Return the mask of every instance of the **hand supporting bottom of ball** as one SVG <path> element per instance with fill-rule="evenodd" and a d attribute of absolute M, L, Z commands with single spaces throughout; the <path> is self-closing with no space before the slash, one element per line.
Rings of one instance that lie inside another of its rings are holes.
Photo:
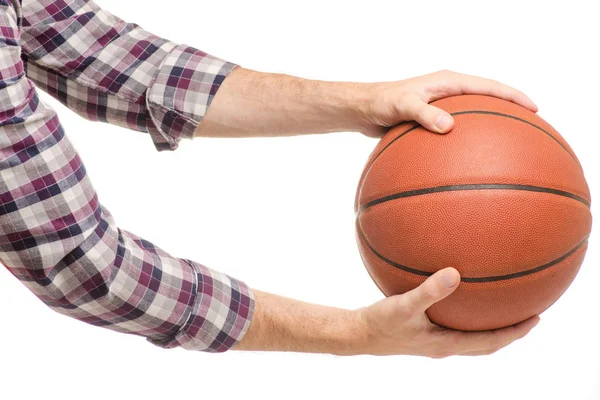
<path fill-rule="evenodd" d="M 367 307 L 354 310 L 348 310 L 308 303 L 273 294 L 255 290 L 255 309 L 253 319 L 244 337 L 232 348 L 239 350 L 286 351 L 355 355 L 363 354 L 380 355 L 417 355 L 435 358 L 442 358 L 453 355 L 481 355 L 490 354 L 525 336 L 539 321 L 539 317 L 535 316 L 513 326 L 490 331 L 466 332 L 442 328 L 432 323 L 425 312 L 430 306 L 451 294 L 460 284 L 460 275 L 455 268 L 446 268 L 432 275 L 416 288 L 406 293 L 385 298 Z"/>
<path fill-rule="evenodd" d="M 518 324 L 504 328 L 489 331 L 467 332 L 443 328 L 432 323 L 427 316 L 426 310 L 434 304 L 451 294 L 460 284 L 460 275 L 455 268 L 447 268 L 437 272 L 424 281 L 420 286 L 404 294 L 388 297 L 362 310 L 361 315 L 369 335 L 365 352 L 369 354 L 381 355 L 392 354 L 405 354 L 420 355 L 436 358 L 442 358 L 453 355 L 482 355 L 491 354 L 526 335 L 540 320 L 539 316 L 534 316 Z"/>

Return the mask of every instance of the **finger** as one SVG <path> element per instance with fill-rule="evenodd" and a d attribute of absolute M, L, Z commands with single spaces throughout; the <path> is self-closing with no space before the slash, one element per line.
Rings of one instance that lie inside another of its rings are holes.
<path fill-rule="evenodd" d="M 456 288 L 460 281 L 460 276 L 457 270 L 453 268 L 445 268 L 428 277 L 423 283 L 416 288 L 402 295 L 402 299 L 407 302 L 408 308 L 415 312 L 425 312 L 430 306 L 451 294 Z"/>
<path fill-rule="evenodd" d="M 493 96 L 507 100 L 523 106 L 534 112 L 538 111 L 537 105 L 526 95 L 522 92 L 510 86 L 497 81 L 476 76 L 452 72 L 448 72 L 450 81 L 456 82 L 445 87 L 456 92 L 449 95 L 470 94 L 479 94 Z M 449 96 L 447 94 L 441 97 Z"/>
<path fill-rule="evenodd" d="M 425 102 L 415 96 L 416 97 L 407 100 L 406 104 L 404 104 L 405 109 L 404 110 L 405 119 L 410 120 L 414 120 L 430 131 L 437 133 L 446 133 L 453 127 L 454 121 L 451 115 L 447 112 Z"/>
<path fill-rule="evenodd" d="M 540 319 L 537 315 L 517 324 L 504 328 L 494 330 L 478 332 L 453 332 L 454 337 L 447 336 L 447 340 L 454 345 L 456 353 L 463 354 L 475 352 L 482 353 L 494 352 L 525 336 L 539 323 Z"/>

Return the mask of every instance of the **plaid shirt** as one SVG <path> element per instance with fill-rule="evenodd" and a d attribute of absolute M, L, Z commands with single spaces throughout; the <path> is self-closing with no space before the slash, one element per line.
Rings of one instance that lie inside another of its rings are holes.
<path fill-rule="evenodd" d="M 148 133 L 158 151 L 175 150 L 182 138 L 191 139 L 222 81 L 235 66 L 189 46 L 177 44 L 153 35 L 134 24 L 124 22 L 87 0 L 0 0 L 0 262 L 45 304 L 55 311 L 93 325 L 141 336 L 158 347 L 223 352 L 238 342 L 247 330 L 253 314 L 254 300 L 252 292 L 246 284 L 191 260 L 174 257 L 141 237 L 118 227 L 109 210 L 101 204 L 80 157 L 65 134 L 54 110 L 39 100 L 33 83 L 85 118 L 109 123 Z"/>

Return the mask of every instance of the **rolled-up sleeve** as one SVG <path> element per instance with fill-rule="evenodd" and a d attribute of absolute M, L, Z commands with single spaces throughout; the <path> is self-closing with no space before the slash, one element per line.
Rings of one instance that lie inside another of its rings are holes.
<path fill-rule="evenodd" d="M 245 335 L 253 316 L 254 298 L 251 289 L 243 282 L 191 260 L 172 255 L 146 239 L 118 226 L 110 211 L 102 204 L 81 158 L 66 135 L 55 111 L 40 100 L 33 84 L 25 75 L 19 43 L 20 4 L 18 0 L 0 0 L 0 170 L 0 263 L 46 305 L 55 311 L 86 323 L 124 333 L 142 336 L 151 343 L 162 348 L 181 348 L 211 352 L 227 351 Z"/>
<path fill-rule="evenodd" d="M 194 132 L 201 119 L 205 114 L 213 98 L 224 79 L 236 65 L 209 55 L 201 51 L 186 45 L 178 45 L 164 59 L 155 78 L 150 84 L 147 95 L 147 105 L 155 125 L 163 132 L 169 132 L 174 131 L 187 138 L 193 137 Z"/>
<path fill-rule="evenodd" d="M 27 76 L 39 87 L 85 118 L 109 123 L 149 134 L 157 151 L 176 150 L 182 138 L 193 139 L 195 131 L 224 79 L 237 65 L 210 55 L 191 46 L 175 43 L 148 32 L 136 24 L 124 21 L 88 0 L 23 0 L 23 28 L 21 41 Z"/>

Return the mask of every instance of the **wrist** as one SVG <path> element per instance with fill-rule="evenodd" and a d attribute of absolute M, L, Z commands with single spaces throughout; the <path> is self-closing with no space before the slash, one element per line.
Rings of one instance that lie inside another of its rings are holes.
<path fill-rule="evenodd" d="M 368 334 L 366 327 L 361 317 L 359 310 L 333 309 L 332 317 L 328 325 L 323 327 L 320 335 L 323 342 L 323 352 L 339 356 L 349 356 L 365 354 Z"/>
<path fill-rule="evenodd" d="M 368 326 L 363 317 L 362 309 L 358 309 L 356 310 L 344 310 L 346 313 L 342 326 L 339 341 L 338 339 L 339 346 L 331 353 L 340 356 L 347 356 L 368 354 L 368 345 L 370 336 Z"/>
<path fill-rule="evenodd" d="M 330 131 L 345 132 L 363 132 L 368 129 L 368 122 L 366 117 L 370 101 L 370 97 L 369 84 L 352 82 L 336 82 L 310 81 L 317 87 L 316 92 L 319 93 L 318 98 L 322 99 L 322 103 L 319 108 L 326 110 L 325 115 L 329 115 L 329 124 L 333 129 Z M 314 101 L 309 98 L 308 101 Z"/>

